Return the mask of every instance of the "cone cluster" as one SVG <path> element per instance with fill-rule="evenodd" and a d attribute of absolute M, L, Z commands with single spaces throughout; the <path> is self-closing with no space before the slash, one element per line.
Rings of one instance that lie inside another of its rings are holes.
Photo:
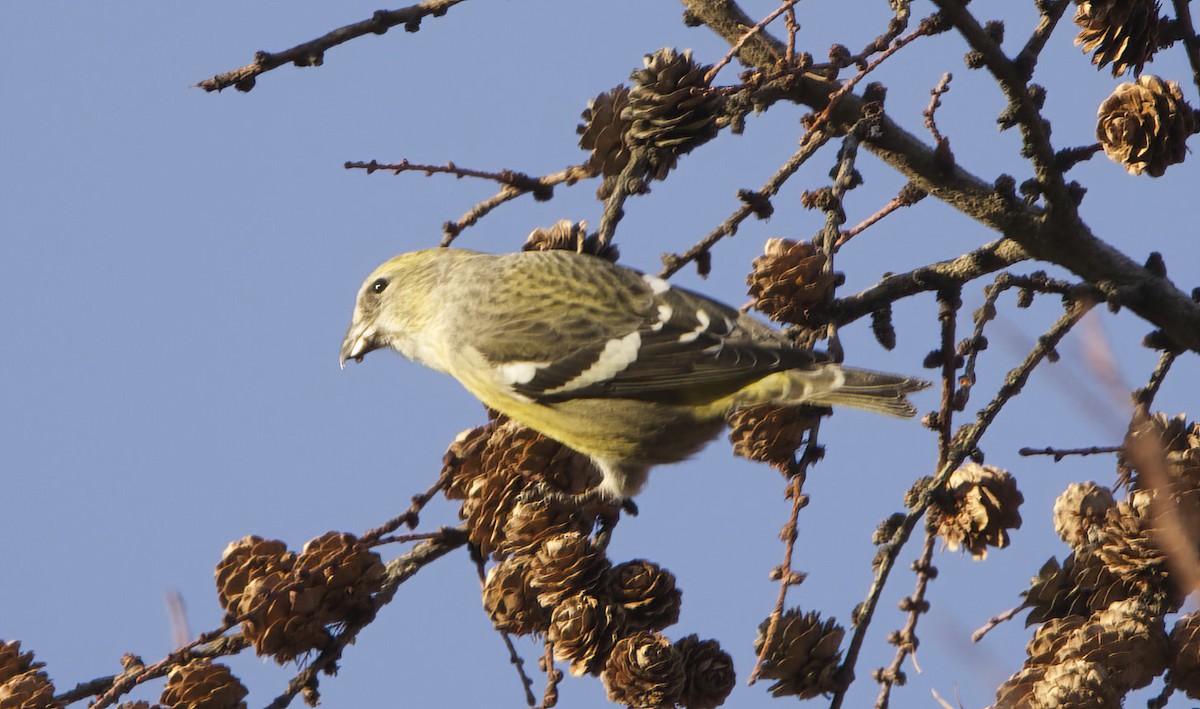
<path fill-rule="evenodd" d="M 680 157 L 714 137 L 718 131 L 716 120 L 723 102 L 720 94 L 712 90 L 707 75 L 710 67 L 697 64 L 692 58 L 691 52 L 666 48 L 645 56 L 643 68 L 630 74 L 632 89 L 620 85 L 590 101 L 588 107 L 581 115 L 584 121 L 577 129 L 580 147 L 591 152 L 586 166 L 604 178 L 597 195 L 604 200 L 612 193 L 618 178 L 636 154 L 642 157 L 643 174 L 635 175 L 636 179 L 664 179 Z"/>
<path fill-rule="evenodd" d="M 732 662 L 715 641 L 699 641 L 694 636 L 674 644 L 659 632 L 678 621 L 682 598 L 673 573 L 641 558 L 613 565 L 592 533 L 600 516 L 616 519 L 616 504 L 589 501 L 579 504 L 572 498 L 598 485 L 599 477 L 589 460 L 517 423 L 498 416 L 488 424 L 458 436 L 445 457 L 446 497 L 464 501 L 459 515 L 467 521 L 469 539 L 496 564 L 487 572 L 482 592 L 483 608 L 498 630 L 516 635 L 545 635 L 556 661 L 567 663 L 572 675 L 601 675 L 610 699 L 641 709 L 678 706 L 707 709 L 723 704 L 734 684 Z"/>
<path fill-rule="evenodd" d="M 1019 511 L 1023 498 L 1012 475 L 1001 469 L 969 462 L 950 475 L 944 495 L 936 497 L 928 512 L 928 520 L 951 551 L 963 549 L 979 560 L 986 558 L 989 547 L 1003 548 L 1009 545 L 1009 529 L 1019 528 L 1022 522 Z"/>
<path fill-rule="evenodd" d="M 248 691 L 226 666 L 203 659 L 198 659 L 171 669 L 160 699 L 161 703 L 174 709 L 245 709 Z"/>
<path fill-rule="evenodd" d="M 7 709 L 51 709 L 56 706 L 53 702 L 55 691 L 54 685 L 45 672 L 41 671 L 44 663 L 34 661 L 32 651 L 21 652 L 20 641 L 0 642 L 0 707 Z"/>
<path fill-rule="evenodd" d="M 1024 595 L 1029 624 L 1039 624 L 1028 645 L 1026 663 L 997 691 L 997 707 L 1120 707 L 1127 692 L 1144 687 L 1168 670 L 1167 683 L 1195 700 L 1200 698 L 1200 622 L 1193 614 L 1179 618 L 1168 635 L 1166 616 L 1178 611 L 1186 598 L 1174 576 L 1167 543 L 1200 554 L 1200 425 L 1157 414 L 1132 429 L 1119 464 L 1127 494 L 1118 501 L 1110 489 L 1090 482 L 1070 485 L 1054 506 L 1055 529 L 1073 551 L 1061 565 L 1052 557 L 1039 572 Z"/>
<path fill-rule="evenodd" d="M 1138 75 L 1144 65 L 1160 47 L 1159 35 L 1163 21 L 1160 17 L 1160 7 L 1157 0 L 1086 0 L 1078 3 L 1073 22 L 1081 28 L 1074 44 L 1081 46 L 1084 52 L 1092 54 L 1092 61 L 1099 69 L 1112 63 L 1112 75 L 1116 77 L 1130 71 Z"/>
<path fill-rule="evenodd" d="M 1161 79 L 1152 75 L 1141 75 L 1134 83 L 1121 83 L 1099 107 L 1096 137 L 1110 159 L 1123 165 L 1129 174 L 1138 175 L 1145 173 L 1159 178 L 1170 165 L 1183 162 L 1187 154 L 1186 140 L 1199 129 L 1195 110 L 1185 102 L 1178 83 Z"/>
<path fill-rule="evenodd" d="M 228 545 L 215 571 L 219 600 L 227 615 L 227 620 L 242 619 L 242 630 L 259 655 L 270 656 L 282 663 L 327 646 L 332 640 L 331 629 L 361 619 L 372 612 L 372 598 L 382 585 L 384 566 L 379 556 L 350 534 L 330 532 L 309 542 L 299 554 L 291 553 L 283 542 L 250 536 Z"/>
<path fill-rule="evenodd" d="M 827 258 L 812 243 L 773 238 L 766 241 L 764 254 L 753 260 L 751 273 L 746 277 L 750 295 L 754 300 L 754 308 L 776 321 L 788 324 L 813 326 L 824 321 L 826 309 L 832 299 L 838 276 L 826 268 Z"/>
<path fill-rule="evenodd" d="M 835 675 L 841 661 L 840 647 L 845 631 L 834 618 L 824 619 L 816 612 L 804 613 L 798 609 L 792 609 L 782 614 L 774 639 L 764 654 L 764 646 L 770 622 L 769 618 L 760 625 L 754 648 L 756 653 L 763 657 L 760 674 L 763 678 L 776 681 L 768 688 L 774 696 L 794 696 L 800 699 L 809 699 L 837 690 Z"/>

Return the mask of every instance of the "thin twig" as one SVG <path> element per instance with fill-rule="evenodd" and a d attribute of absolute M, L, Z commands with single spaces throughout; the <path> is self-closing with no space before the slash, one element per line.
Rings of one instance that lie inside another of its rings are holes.
<path fill-rule="evenodd" d="M 258 75 L 288 63 L 298 66 L 319 66 L 323 63 L 326 50 L 356 38 L 370 34 L 382 35 L 393 27 L 403 24 L 407 32 L 417 32 L 422 19 L 427 16 L 441 17 L 448 9 L 464 0 L 427 0 L 403 9 L 376 11 L 370 19 L 344 26 L 315 39 L 276 53 L 256 52 L 254 60 L 251 64 L 217 75 L 200 82 L 196 86 L 209 92 L 222 90 L 232 86 L 243 92 L 250 91 L 254 86 Z"/>
<path fill-rule="evenodd" d="M 405 512 L 377 527 L 368 531 L 360 537 L 360 541 L 367 545 L 375 545 L 383 537 L 393 532 L 403 526 L 413 529 L 419 524 L 419 514 L 432 498 L 448 484 L 449 480 L 448 470 L 443 470 L 439 477 L 432 486 L 422 493 L 414 495 L 410 506 Z"/>
<path fill-rule="evenodd" d="M 444 165 L 411 164 L 406 158 L 399 163 L 389 164 L 378 163 L 375 159 L 368 162 L 348 161 L 343 164 L 345 169 L 363 169 L 369 174 L 380 170 L 391 171 L 395 176 L 403 172 L 416 171 L 422 172 L 429 176 L 436 173 L 450 174 L 459 178 L 472 177 L 490 180 L 520 189 L 524 192 L 533 192 L 539 201 L 545 201 L 553 195 L 550 186 L 543 183 L 542 179 L 530 176 L 524 173 L 505 169 L 498 172 L 485 171 L 459 167 L 454 162 L 448 162 Z"/>
<path fill-rule="evenodd" d="M 919 643 L 916 634 L 919 617 L 930 609 L 926 596 L 929 582 L 937 577 L 937 569 L 931 565 L 937 537 L 934 529 L 927 529 L 921 557 L 912 565 L 917 574 L 916 586 L 913 594 L 902 602 L 902 608 L 907 608 L 907 618 L 904 627 L 889 639 L 898 646 L 891 665 L 877 672 L 876 680 L 880 685 L 880 691 L 875 704 L 876 709 L 887 709 L 892 687 L 897 684 L 903 685 L 905 681 L 902 669 L 903 661 L 911 655 L 916 666 L 916 651 Z"/>
<path fill-rule="evenodd" d="M 1172 0 L 1176 13 L 1176 21 L 1193 74 L 1193 82 L 1200 91 L 1200 39 L 1197 35 L 1190 12 L 1190 0 Z"/>
<path fill-rule="evenodd" d="M 741 39 L 736 42 L 722 59 L 707 72 L 704 78 L 705 84 L 711 84 L 720 70 L 726 66 L 751 38 L 786 11 L 791 10 L 798 0 L 784 0 L 783 4 L 746 32 Z M 791 51 L 786 56 L 791 56 Z"/>
<path fill-rule="evenodd" d="M 1011 608 L 990 618 L 985 625 L 974 631 L 971 637 L 972 642 L 979 642 L 986 634 L 999 625 L 1009 620 L 1026 607 L 1022 604 Z"/>
<path fill-rule="evenodd" d="M 1059 462 L 1065 457 L 1074 455 L 1083 456 L 1116 453 L 1123 451 L 1123 445 L 1115 446 L 1094 446 L 1087 448 L 1061 449 L 1050 447 L 1038 449 L 1027 447 L 1020 448 L 1018 452 L 1020 456 L 1052 455 L 1055 462 Z"/>
<path fill-rule="evenodd" d="M 509 633 L 502 630 L 497 630 L 503 640 L 509 652 L 509 661 L 515 668 L 524 691 L 527 707 L 536 707 L 536 699 L 532 691 L 533 682 L 524 669 L 524 660 L 517 651 Z M 475 558 L 475 564 L 481 588 L 486 584 L 486 574 L 483 557 Z"/>
<path fill-rule="evenodd" d="M 852 228 L 842 232 L 834 246 L 835 251 L 839 249 L 849 241 L 869 227 L 880 221 L 885 217 L 899 209 L 913 205 L 925 198 L 929 194 L 910 184 L 905 185 L 895 197 L 877 211 Z"/>
<path fill-rule="evenodd" d="M 1032 77 L 1037 62 L 1041 52 L 1065 10 L 1070 5 L 1070 0 L 1052 0 L 1043 4 L 1044 11 L 1038 24 L 1025 45 L 1014 59 L 1014 63 L 1019 71 L 1027 80 Z"/>
<path fill-rule="evenodd" d="M 808 432 L 808 438 L 804 452 L 799 459 L 793 459 L 783 472 L 788 476 L 787 496 L 792 500 L 792 509 L 787 523 L 781 533 L 785 548 L 783 562 L 771 572 L 772 577 L 779 581 L 780 587 L 775 606 L 770 615 L 759 654 L 746 683 L 753 684 L 759 679 L 765 657 L 774 644 L 784 610 L 788 590 L 804 580 L 805 575 L 792 568 L 796 540 L 799 535 L 798 527 L 800 510 L 808 504 L 808 497 L 802 492 L 808 471 L 823 455 L 823 450 L 817 442 L 821 418 L 817 417 Z"/>
<path fill-rule="evenodd" d="M 499 206 L 532 191 L 505 184 L 498 193 L 476 204 L 461 217 L 453 222 L 443 223 L 443 237 L 440 246 L 449 246 L 462 231 L 475 224 L 483 217 Z M 536 182 L 544 188 L 549 188 L 561 183 L 572 184 L 580 180 L 596 176 L 592 171 L 582 166 L 570 166 L 559 172 L 536 178 Z"/>
<path fill-rule="evenodd" d="M 941 96 L 948 93 L 950 83 L 953 77 L 952 73 L 946 72 L 942 76 L 935 88 L 930 91 L 931 96 L 929 106 L 922 112 L 925 127 L 930 131 L 932 137 L 937 144 L 942 143 L 945 139 L 938 128 L 936 122 L 936 111 L 941 105 Z"/>
<path fill-rule="evenodd" d="M 732 214 L 712 231 L 683 254 L 665 254 L 661 256 L 664 267 L 659 273 L 659 277 L 668 278 L 689 263 L 706 253 L 722 238 L 735 235 L 740 224 L 752 214 L 762 213 L 762 205 L 775 195 L 787 180 L 821 147 L 829 140 L 831 134 L 822 130 L 809 130 L 801 139 L 799 148 L 764 184 L 757 192 L 749 193 L 743 199 L 743 204 Z"/>

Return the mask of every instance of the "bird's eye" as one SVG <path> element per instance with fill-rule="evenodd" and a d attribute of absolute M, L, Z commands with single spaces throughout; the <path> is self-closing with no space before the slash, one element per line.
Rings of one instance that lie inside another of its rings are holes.
<path fill-rule="evenodd" d="M 388 285 L 387 279 L 383 278 L 379 278 L 372 283 L 370 287 L 371 291 L 376 294 L 382 293 Z"/>

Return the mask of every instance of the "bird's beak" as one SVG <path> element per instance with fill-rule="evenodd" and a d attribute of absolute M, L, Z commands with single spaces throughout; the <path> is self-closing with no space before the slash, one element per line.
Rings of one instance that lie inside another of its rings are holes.
<path fill-rule="evenodd" d="M 352 359 L 357 362 L 361 362 L 365 354 L 379 348 L 384 344 L 376 335 L 376 330 L 374 326 L 368 323 L 361 323 L 355 320 L 351 325 L 342 343 L 339 362 L 343 370 L 347 360 Z"/>

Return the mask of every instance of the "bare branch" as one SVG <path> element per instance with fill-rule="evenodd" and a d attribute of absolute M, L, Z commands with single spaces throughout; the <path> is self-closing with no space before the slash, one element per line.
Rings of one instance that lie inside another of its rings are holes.
<path fill-rule="evenodd" d="M 383 34 L 393 27 L 403 24 L 407 32 L 417 32 L 422 19 L 427 16 L 440 17 L 449 9 L 464 0 L 426 0 L 421 3 L 397 10 L 379 10 L 369 19 L 341 27 L 317 38 L 277 53 L 259 51 L 251 64 L 220 74 L 199 82 L 196 86 L 208 92 L 220 91 L 231 86 L 242 92 L 248 92 L 254 88 L 257 76 L 288 63 L 301 67 L 323 65 L 325 51 L 340 44 L 368 34 Z"/>

